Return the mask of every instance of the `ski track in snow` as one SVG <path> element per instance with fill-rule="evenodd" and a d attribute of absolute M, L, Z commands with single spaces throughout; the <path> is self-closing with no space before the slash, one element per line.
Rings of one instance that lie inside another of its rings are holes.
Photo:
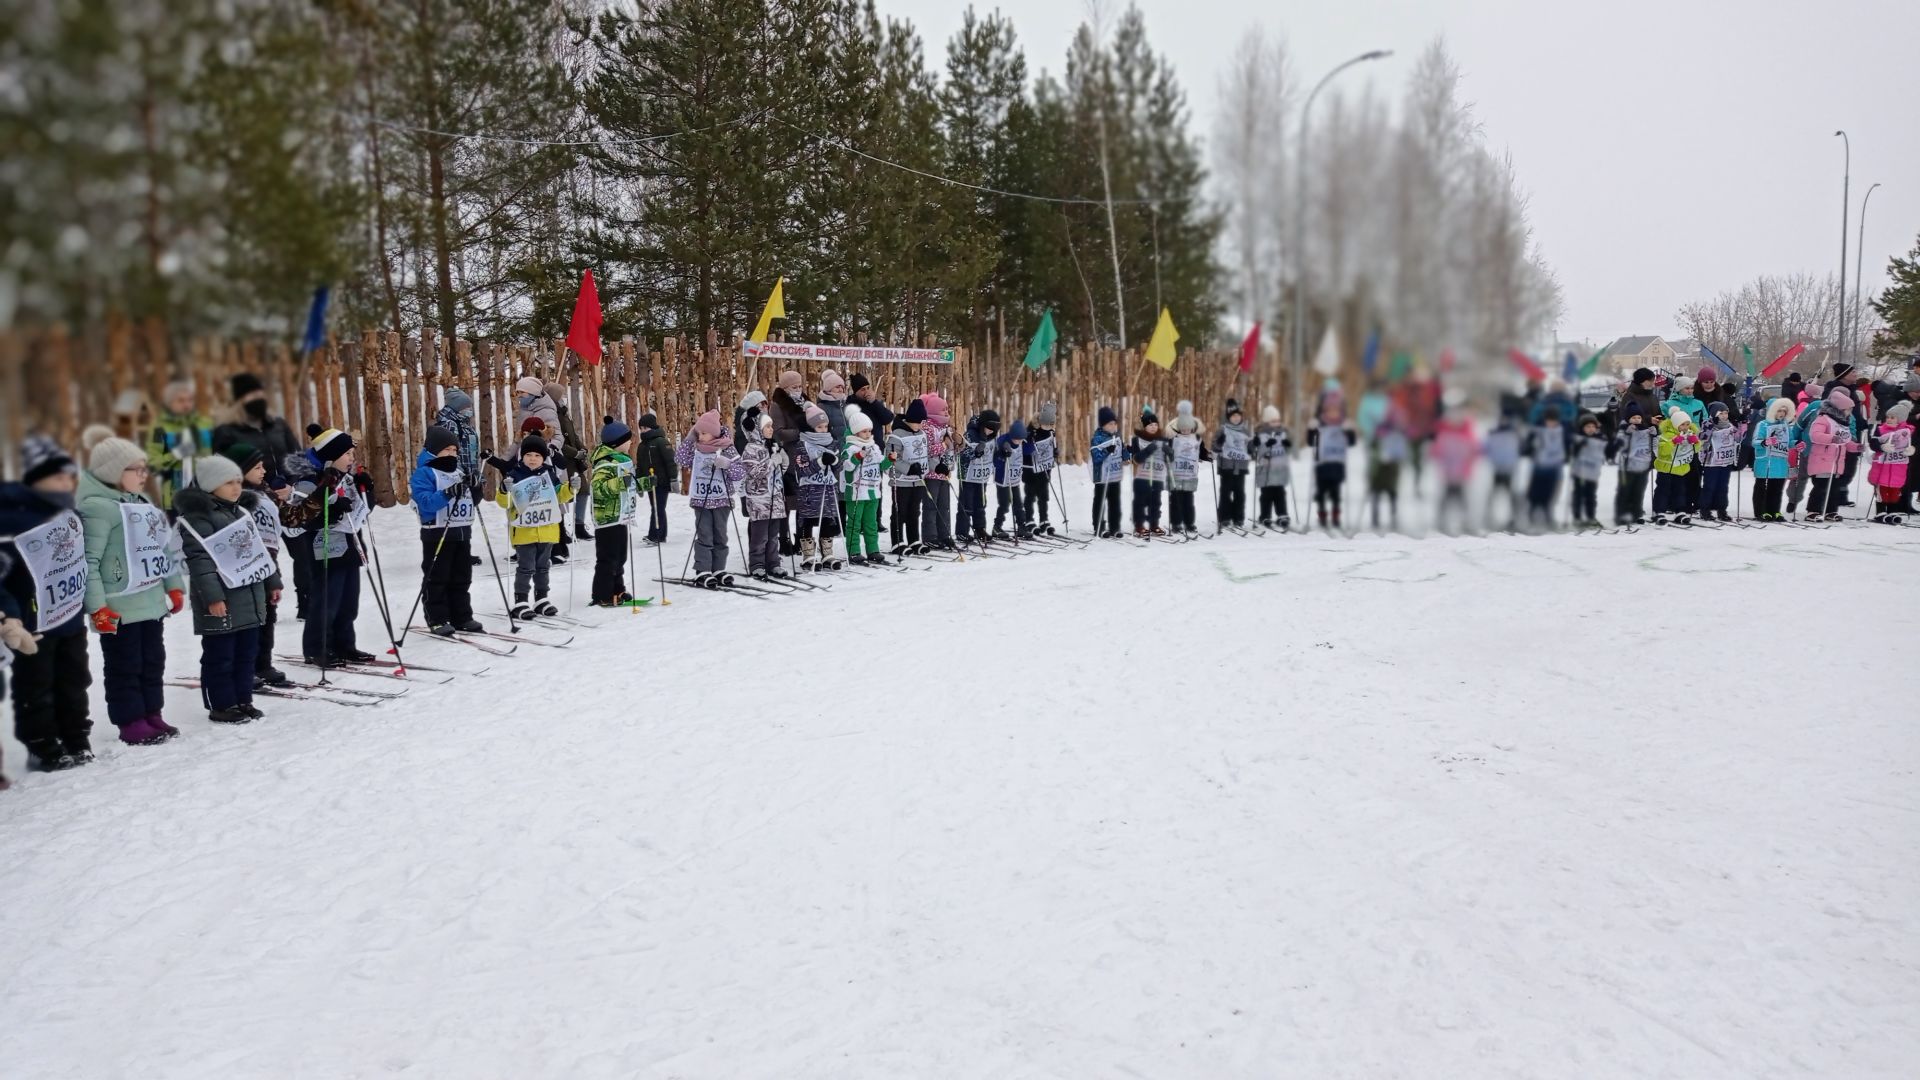
<path fill-rule="evenodd" d="M 1186 545 L 1113 545 L 893 574 L 840 574 L 829 591 L 764 602 L 673 588 L 671 607 L 614 614 L 584 608 L 591 560 L 554 570 L 561 605 L 599 623 L 566 651 L 524 647 L 507 659 L 410 636 L 410 659 L 492 671 L 361 710 L 262 698 L 268 720 L 215 732 L 190 691 L 167 691 L 182 738 L 162 748 L 119 747 L 95 698 L 100 764 L 59 776 L 27 775 L 0 802 L 0 1066 L 9 1077 L 105 1077 L 1908 1077 L 1920 1052 L 1920 800 L 1905 662 L 1880 643 L 1905 628 L 1918 534 L 1876 527 L 1807 531 L 1772 528 L 1586 537 L 1228 537 Z M 395 602 L 405 607 L 419 578 L 411 513 L 376 515 Z M 189 624 L 173 621 L 171 673 L 197 670 Z M 692 530 L 678 498 L 668 574 Z M 1085 528 L 1086 485 L 1069 483 L 1068 519 Z M 360 616 L 363 648 L 382 636 L 370 593 Z M 484 566 L 476 606 L 499 604 Z"/>

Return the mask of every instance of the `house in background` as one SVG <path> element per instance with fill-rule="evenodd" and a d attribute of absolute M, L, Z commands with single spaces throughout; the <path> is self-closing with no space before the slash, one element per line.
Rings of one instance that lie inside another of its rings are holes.
<path fill-rule="evenodd" d="M 1641 366 L 1658 371 L 1675 371 L 1676 350 L 1659 335 L 1621 337 L 1610 344 L 1602 361 L 1602 369 L 1625 378 Z"/>

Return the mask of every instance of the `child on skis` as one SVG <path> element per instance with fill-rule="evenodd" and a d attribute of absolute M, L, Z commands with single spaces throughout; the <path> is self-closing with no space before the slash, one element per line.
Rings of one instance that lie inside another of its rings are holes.
<path fill-rule="evenodd" d="M 1170 448 L 1167 440 L 1161 436 L 1159 419 L 1150 408 L 1141 413 L 1140 423 L 1126 449 L 1126 456 L 1134 465 L 1132 518 L 1136 536 L 1166 535 L 1161 526 L 1161 494 L 1168 478 Z"/>
<path fill-rule="evenodd" d="M 938 393 L 928 392 L 918 398 L 926 417 L 921 429 L 927 437 L 928 468 L 925 479 L 925 496 L 922 506 L 921 533 L 924 544 L 947 550 L 954 548 L 954 533 L 952 521 L 952 479 L 957 460 L 948 405 Z"/>
<path fill-rule="evenodd" d="M 1728 512 L 1731 477 L 1738 465 L 1741 441 L 1745 426 L 1730 423 L 1728 406 L 1724 402 L 1714 401 L 1707 406 L 1708 423 L 1701 433 L 1699 454 L 1702 477 L 1697 511 L 1703 520 L 1712 518 L 1722 522 L 1732 521 Z"/>
<path fill-rule="evenodd" d="M 1887 408 L 1882 421 L 1871 435 L 1873 459 L 1867 482 L 1875 487 L 1877 496 L 1875 521 L 1884 524 L 1902 524 L 1902 499 L 1913 449 L 1913 426 L 1909 421 L 1913 406 L 1911 401 L 1903 399 Z"/>
<path fill-rule="evenodd" d="M 1014 535 L 1023 539 L 1032 534 L 1026 515 L 1023 492 L 1027 430 L 1023 420 L 1015 418 L 994 445 L 994 477 L 996 489 L 996 510 L 992 534 L 995 539 L 1007 539 L 1004 525 L 1010 509 L 1016 526 Z"/>
<path fill-rule="evenodd" d="M 197 391 L 191 381 L 179 380 L 167 384 L 162 393 L 162 407 L 147 433 L 146 457 L 153 477 L 158 481 L 158 505 L 164 510 L 171 511 L 174 494 L 192 482 L 192 462 L 200 455 L 211 450 L 213 425 L 210 420 L 196 410 Z"/>
<path fill-rule="evenodd" d="M 1199 481 L 1199 466 L 1202 460 L 1211 460 L 1211 455 L 1205 451 L 1202 439 L 1204 428 L 1194 415 L 1191 401 L 1181 400 L 1176 404 L 1176 415 L 1169 425 L 1169 437 L 1165 442 L 1168 452 L 1168 470 L 1167 483 L 1169 524 L 1173 535 L 1197 535 L 1196 493 Z"/>
<path fill-rule="evenodd" d="M 780 565 L 780 528 L 786 517 L 785 475 L 789 465 L 788 455 L 774 437 L 774 423 L 771 415 L 756 416 L 755 428 L 741 453 L 744 469 L 742 485 L 742 508 L 747 519 L 747 562 L 750 575 L 758 580 L 790 577 L 788 571 Z"/>
<path fill-rule="evenodd" d="M 842 478 L 842 501 L 845 508 L 848 561 L 853 564 L 887 565 L 888 561 L 879 549 L 878 515 L 883 475 L 892 465 L 885 452 L 872 438 L 873 422 L 858 406 L 849 405 L 845 411 L 848 433 L 841 464 Z"/>
<path fill-rule="evenodd" d="M 1102 538 L 1120 537 L 1120 489 L 1125 459 L 1125 451 L 1119 435 L 1119 421 L 1112 407 L 1102 405 L 1097 412 L 1097 426 L 1090 443 L 1090 467 L 1094 490 L 1091 520 L 1096 535 Z"/>
<path fill-rule="evenodd" d="M 1057 404 L 1046 400 L 1038 411 L 1035 425 L 1029 428 L 1025 452 L 1024 483 L 1026 519 L 1036 533 L 1054 535 L 1049 513 L 1052 478 L 1057 459 L 1058 443 L 1055 428 L 1057 421 Z"/>
<path fill-rule="evenodd" d="M 829 416 L 817 405 L 809 402 L 802 413 L 808 429 L 800 434 L 801 453 L 794 463 L 800 505 L 798 516 L 802 570 L 839 569 L 842 562 L 835 556 L 833 540 L 842 532 L 837 490 L 839 444 L 831 434 Z"/>
<path fill-rule="evenodd" d="M 24 471 L 21 482 L 0 484 L 0 546 L 11 565 L 0 577 L 6 610 L 18 615 L 0 624 L 0 641 L 13 652 L 15 734 L 29 752 L 29 768 L 56 772 L 92 761 L 89 691 L 91 677 L 84 614 L 87 577 L 86 545 L 82 520 L 75 510 L 79 467 L 50 438 L 31 435 L 20 449 Z"/>
<path fill-rule="evenodd" d="M 1246 479 L 1251 466 L 1251 434 L 1245 422 L 1245 417 L 1237 400 L 1227 399 L 1222 425 L 1213 437 L 1211 449 L 1220 490 L 1215 517 L 1220 526 L 1245 530 Z"/>
<path fill-rule="evenodd" d="M 653 545 L 663 544 L 667 538 L 667 515 L 669 494 L 678 490 L 679 473 L 674 446 L 661 427 L 655 414 L 647 411 L 637 421 L 639 445 L 635 453 L 635 476 L 649 496 L 647 543 Z"/>
<path fill-rule="evenodd" d="M 728 533 L 734 486 L 745 477 L 745 463 L 735 449 L 717 410 L 702 413 L 676 449 L 676 464 L 690 471 L 689 502 L 695 512 L 694 579 L 699 586 L 711 588 L 733 584 L 733 576 L 726 571 L 729 554 Z"/>
<path fill-rule="evenodd" d="M 1273 404 L 1262 408 L 1261 423 L 1253 433 L 1254 480 L 1259 492 L 1258 521 L 1262 528 L 1278 527 L 1283 533 L 1291 526 L 1287 490 L 1291 480 L 1291 437 L 1281 421 L 1281 411 Z"/>
<path fill-rule="evenodd" d="M 124 743 L 143 746 L 162 742 L 179 733 L 163 719 L 165 658 L 163 618 L 184 608 L 186 583 L 178 558 L 178 541 L 164 513 L 142 495 L 150 474 L 146 454 L 141 448 L 100 428 L 90 429 L 87 471 L 78 478 L 77 494 L 85 541 L 85 607 L 94 630 L 101 636 L 102 672 L 108 714 Z"/>
<path fill-rule="evenodd" d="M 1346 466 L 1350 448 L 1356 441 L 1355 432 L 1347 424 L 1343 398 L 1336 389 L 1322 394 L 1317 416 L 1317 424 L 1309 433 L 1309 445 L 1313 450 L 1315 465 L 1315 483 L 1314 500 L 1319 523 L 1324 529 L 1329 523 L 1329 513 L 1332 527 L 1341 527 L 1341 498 L 1346 476 Z"/>
<path fill-rule="evenodd" d="M 1809 444 L 1807 473 L 1813 479 L 1807 521 L 1822 519 L 1831 523 L 1842 520 L 1839 510 L 1845 486 L 1843 477 L 1847 455 L 1858 453 L 1860 448 L 1854 423 L 1856 400 L 1852 391 L 1837 385 L 1826 397 L 1808 429 Z"/>
<path fill-rule="evenodd" d="M 1569 471 L 1572 478 L 1572 494 L 1571 519 L 1576 527 L 1598 528 L 1597 493 L 1599 480 L 1606 462 L 1608 442 L 1602 434 L 1600 419 L 1591 413 L 1582 413 L 1578 418 L 1569 453 Z"/>
<path fill-rule="evenodd" d="M 1379 505 L 1383 499 L 1389 504 L 1389 526 L 1397 530 L 1398 490 L 1402 465 L 1410 453 L 1409 443 L 1397 408 L 1390 408 L 1376 424 L 1368 464 L 1369 508 L 1372 527 L 1377 531 L 1380 526 Z"/>
<path fill-rule="evenodd" d="M 278 567 L 262 540 L 250 510 L 240 503 L 245 494 L 241 468 L 225 457 L 203 457 L 194 462 L 192 486 L 177 493 L 175 501 L 192 588 L 193 630 L 201 639 L 200 682 L 211 723 L 244 724 L 265 715 L 252 704 L 255 665 L 261 629 L 271 601 L 276 601 L 282 585 Z"/>
<path fill-rule="evenodd" d="M 923 507 L 930 462 L 930 437 L 924 430 L 928 415 L 924 401 L 916 397 L 894 420 L 886 441 L 886 453 L 891 463 L 890 474 L 894 504 L 890 529 L 891 551 L 897 557 L 925 554 L 929 549 L 922 541 Z"/>
<path fill-rule="evenodd" d="M 1785 520 L 1781 512 L 1783 495 L 1789 469 L 1789 453 L 1793 443 L 1794 403 L 1783 397 L 1776 397 L 1768 403 L 1762 421 L 1756 426 L 1753 443 L 1754 453 L 1753 469 L 1755 477 L 1753 506 L 1756 519 L 1765 522 L 1777 522 Z"/>
<path fill-rule="evenodd" d="M 959 497 L 959 512 L 955 529 L 957 537 L 984 543 L 987 538 L 987 523 L 985 507 L 985 491 L 994 478 L 994 444 L 1000 430 L 1000 416 L 995 410 L 985 409 L 976 414 L 967 424 L 964 444 L 959 453 L 959 463 L 962 479 Z"/>
<path fill-rule="evenodd" d="M 473 491 L 462 463 L 460 436 L 443 426 L 428 427 L 409 482 L 410 496 L 419 519 L 422 554 L 422 612 L 428 629 L 436 636 L 449 637 L 458 632 L 479 632 L 484 629 L 474 618 L 471 603 L 471 530 L 476 517 Z"/>
<path fill-rule="evenodd" d="M 356 470 L 353 438 L 343 431 L 308 425 L 309 450 L 285 462 L 294 485 L 281 513 L 284 531 L 310 560 L 311 599 L 303 631 L 303 656 L 310 664 L 372 663 L 376 657 L 357 648 L 355 625 L 358 612 L 362 560 L 357 537 L 371 509 L 365 498 L 372 482 Z"/>
<path fill-rule="evenodd" d="M 509 514 L 509 537 L 515 560 L 514 605 L 509 614 L 516 620 L 558 615 L 560 610 L 550 600 L 550 574 L 555 545 L 560 541 L 562 508 L 573 498 L 572 489 L 551 459 L 551 444 L 539 434 L 529 434 L 521 441 L 518 463 L 495 462 L 496 467 L 507 463 L 497 501 Z"/>
<path fill-rule="evenodd" d="M 1512 416 L 1503 411 L 1483 442 L 1483 452 L 1491 471 L 1491 479 L 1485 516 L 1488 528 L 1492 530 L 1494 504 L 1503 494 L 1507 502 L 1509 530 L 1517 530 L 1519 514 L 1519 495 L 1515 483 L 1522 452 L 1522 438 Z"/>
<path fill-rule="evenodd" d="M 233 442 L 220 452 L 242 469 L 244 493 L 240 502 L 253 518 L 258 532 L 276 566 L 284 544 L 282 514 L 284 498 L 290 490 L 284 478 L 272 472 L 267 456 L 248 442 Z M 272 664 L 276 635 L 278 597 L 270 595 L 264 620 L 261 625 L 254 672 L 255 689 L 286 686 L 289 682 L 288 676 Z"/>
<path fill-rule="evenodd" d="M 1534 529 L 1549 528 L 1553 525 L 1553 508 L 1568 455 L 1568 433 L 1561 425 L 1561 414 L 1553 408 L 1541 411 L 1539 424 L 1529 435 L 1527 452 L 1532 461 L 1527 492 L 1529 527 Z"/>
<path fill-rule="evenodd" d="M 1649 419 L 1638 400 L 1629 396 L 1623 406 L 1623 419 L 1610 448 L 1619 464 L 1619 473 L 1614 510 L 1616 526 L 1640 525 L 1645 521 L 1645 502 L 1648 479 L 1654 468 L 1658 430 L 1649 424 Z"/>
<path fill-rule="evenodd" d="M 630 426 L 605 416 L 599 442 L 588 459 L 595 544 L 595 565 L 590 602 L 593 606 L 613 607 L 625 604 L 632 598 L 626 587 L 626 563 L 631 551 L 629 534 L 639 515 L 639 504 L 652 487 L 651 479 L 637 476 L 633 455 L 635 436 Z M 770 418 L 758 413 L 756 419 L 770 424 Z"/>
<path fill-rule="evenodd" d="M 1692 420 L 1685 410 L 1676 406 L 1668 410 L 1667 417 L 1660 425 L 1655 458 L 1656 477 L 1653 500 L 1654 522 L 1662 526 L 1670 522 L 1681 525 L 1691 524 L 1686 477 L 1692 471 L 1699 441 Z"/>
<path fill-rule="evenodd" d="M 1435 519 L 1437 528 L 1448 535 L 1454 535 L 1467 527 L 1468 514 L 1466 488 L 1480 453 L 1480 447 L 1469 416 L 1449 411 L 1436 421 L 1431 454 L 1440 472 L 1443 488 Z"/>

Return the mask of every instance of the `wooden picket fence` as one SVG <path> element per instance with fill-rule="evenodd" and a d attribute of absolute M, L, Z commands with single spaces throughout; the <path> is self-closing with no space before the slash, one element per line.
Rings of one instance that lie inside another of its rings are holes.
<path fill-rule="evenodd" d="M 937 391 L 948 401 L 957 427 L 978 408 L 994 407 L 1005 419 L 1032 418 L 1046 400 L 1057 404 L 1062 456 L 1067 463 L 1084 463 L 1099 406 L 1112 406 L 1129 432 L 1143 407 L 1152 407 L 1169 419 L 1179 399 L 1193 400 L 1196 414 L 1212 430 L 1227 397 L 1237 397 L 1254 423 L 1262 405 L 1286 401 L 1280 358 L 1265 354 L 1250 376 L 1239 372 L 1237 352 L 1187 350 L 1170 371 L 1142 362 L 1137 351 L 1063 346 L 1041 371 L 1029 371 L 1019 363 L 1023 350 L 959 349 L 954 363 L 855 366 L 742 359 L 738 344 L 693 346 L 670 337 L 651 349 L 629 337 L 606 345 L 602 364 L 588 365 L 558 341 L 536 344 L 440 339 L 430 331 L 414 337 L 370 330 L 302 356 L 284 343 L 197 338 L 177 343 L 162 324 L 117 322 L 81 335 L 56 327 L 0 333 L 0 462 L 15 476 L 19 438 L 32 431 L 49 433 L 76 454 L 83 427 L 104 422 L 133 438 L 147 425 L 166 384 L 179 377 L 195 382 L 201 411 L 218 423 L 230 418 L 229 378 L 243 371 L 260 375 L 277 412 L 301 434 L 310 421 L 354 432 L 383 507 L 406 500 L 413 460 L 449 386 L 471 394 L 483 448 L 509 450 L 517 439 L 514 383 L 526 375 L 565 387 L 562 397 L 584 439 L 595 440 L 605 415 L 631 423 L 651 411 L 675 438 L 703 411 L 716 408 L 730 425 L 735 405 L 750 387 L 769 392 L 786 366 L 802 372 L 809 397 L 816 396 L 821 371 L 833 366 L 847 380 L 858 370 L 871 380 L 878 398 L 897 412 L 922 392 Z"/>

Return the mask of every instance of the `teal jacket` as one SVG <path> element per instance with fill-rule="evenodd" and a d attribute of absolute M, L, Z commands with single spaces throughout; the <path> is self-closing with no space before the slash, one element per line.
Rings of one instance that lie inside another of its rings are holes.
<path fill-rule="evenodd" d="M 170 613 L 169 590 L 186 590 L 186 580 L 181 566 L 176 563 L 162 582 L 141 591 L 124 595 L 112 595 L 125 588 L 129 578 L 120 504 L 148 502 L 142 494 L 124 492 L 109 487 L 83 471 L 78 481 L 77 506 L 83 522 L 88 576 L 84 605 L 89 615 L 106 606 L 120 615 L 122 624 L 158 620 Z"/>
<path fill-rule="evenodd" d="M 1690 394 L 1674 394 L 1666 399 L 1662 412 L 1675 407 L 1682 409 L 1692 421 L 1696 431 L 1704 428 L 1707 409 L 1706 404 Z"/>

